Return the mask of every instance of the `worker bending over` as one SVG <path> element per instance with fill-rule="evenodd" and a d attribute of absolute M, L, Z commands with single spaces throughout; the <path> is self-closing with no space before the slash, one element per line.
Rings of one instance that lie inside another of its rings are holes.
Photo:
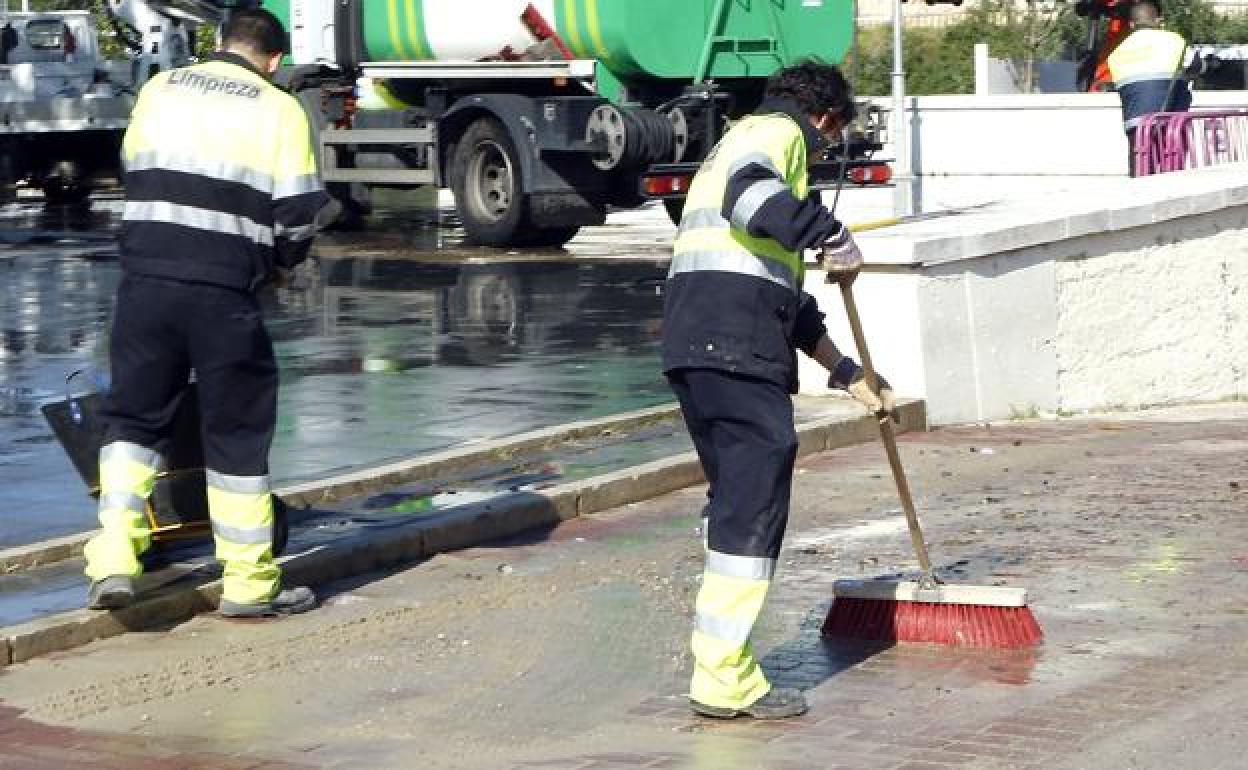
<path fill-rule="evenodd" d="M 754 657 L 749 638 L 768 591 L 787 522 L 792 474 L 798 446 L 790 394 L 797 391 L 797 348 L 829 370 L 832 384 L 846 389 L 873 412 L 893 409 L 893 396 L 882 379 L 878 396 L 865 384 L 861 366 L 839 352 L 827 335 L 817 301 L 803 290 L 804 249 L 818 249 L 822 258 L 846 267 L 843 280 L 852 280 L 862 260 L 851 233 L 808 190 L 808 164 L 818 159 L 854 116 L 853 96 L 841 72 L 833 65 L 807 61 L 775 73 L 768 81 L 762 106 L 724 135 L 694 178 L 683 211 L 666 286 L 662 351 L 663 369 L 676 395 L 709 485 L 705 573 L 697 599 L 692 647 L 695 663 L 690 692 L 692 710 L 713 717 L 783 718 L 804 713 L 807 703 L 799 690 L 772 689 Z"/>
<path fill-rule="evenodd" d="M 90 608 L 115 609 L 132 603 L 140 555 L 151 543 L 144 511 L 170 439 L 172 418 L 193 371 L 197 382 L 209 506 L 217 556 L 225 566 L 220 612 L 226 616 L 260 617 L 301 612 L 315 607 L 316 597 L 304 586 L 281 591 L 281 573 L 273 558 L 273 511 L 267 458 L 276 422 L 277 368 L 256 292 L 305 260 L 320 218 L 328 217 L 330 202 L 317 172 L 307 119 L 297 100 L 269 82 L 287 46 L 287 35 L 278 19 L 263 9 L 234 13 L 222 32 L 222 49 L 202 63 L 157 74 L 140 92 L 123 143 L 126 197 L 121 234 L 122 279 L 118 289 L 110 345 L 112 383 L 102 410 L 106 431 L 100 455 L 99 519 L 104 529 L 85 546 Z"/>

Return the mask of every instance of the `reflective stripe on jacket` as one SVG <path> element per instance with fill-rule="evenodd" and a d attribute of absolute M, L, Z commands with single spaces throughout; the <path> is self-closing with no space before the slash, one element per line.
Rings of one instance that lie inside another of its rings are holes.
<path fill-rule="evenodd" d="M 316 230 L 315 219 L 329 200 L 318 175 L 307 118 L 299 103 L 252 69 L 241 57 L 222 52 L 203 63 L 159 73 L 141 89 L 123 144 L 126 197 L 121 236 L 122 268 L 133 272 L 252 290 L 271 277 L 275 267 L 291 268 L 305 258 Z"/>
<path fill-rule="evenodd" d="M 1120 96 L 1125 129 L 1134 128 L 1145 115 L 1157 112 L 1183 110 L 1190 106 L 1190 91 L 1179 73 L 1186 45 L 1181 35 L 1168 31 L 1150 28 L 1139 28 L 1128 35 L 1110 54 L 1107 61 L 1112 79 Z"/>
<path fill-rule="evenodd" d="M 819 150 L 823 140 L 797 106 L 790 102 L 771 102 L 733 127 L 707 158 L 691 185 L 673 252 L 666 289 L 662 355 L 664 372 L 687 367 L 720 369 L 763 378 L 792 389 L 796 387 L 796 348 L 811 351 L 825 330 L 816 301 L 802 290 L 804 275 L 802 252 L 837 234 L 842 226 L 808 189 L 807 152 Z"/>

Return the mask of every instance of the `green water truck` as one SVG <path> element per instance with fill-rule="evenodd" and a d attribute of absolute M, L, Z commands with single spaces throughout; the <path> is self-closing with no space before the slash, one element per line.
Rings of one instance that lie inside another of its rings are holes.
<path fill-rule="evenodd" d="M 314 117 L 325 180 L 350 211 L 363 212 L 371 186 L 451 188 L 460 220 L 470 240 L 488 246 L 556 246 L 568 241 L 583 226 L 603 223 L 608 207 L 630 207 L 658 198 L 676 219 L 692 174 L 733 118 L 750 112 L 759 103 L 766 78 L 778 69 L 806 57 L 841 62 L 853 41 L 854 3 L 844 0 L 267 0 L 262 4 L 285 21 L 293 44 L 284 77 Z M 883 177 L 880 164 L 865 157 L 879 148 L 878 116 L 841 150 L 854 158 L 848 168 L 856 181 Z"/>

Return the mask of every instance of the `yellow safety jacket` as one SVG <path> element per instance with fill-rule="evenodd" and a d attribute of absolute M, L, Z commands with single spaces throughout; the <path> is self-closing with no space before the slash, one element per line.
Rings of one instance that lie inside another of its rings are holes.
<path fill-rule="evenodd" d="M 276 267 L 290 268 L 305 258 L 316 230 L 316 217 L 329 201 L 319 177 L 307 117 L 297 100 L 273 85 L 239 56 L 220 52 L 203 63 L 158 73 L 140 91 L 123 144 L 126 196 L 121 235 L 121 267 L 130 272 L 251 290 L 272 277 Z"/>
<path fill-rule="evenodd" d="M 1117 45 L 1107 59 L 1110 73 L 1120 97 L 1125 129 L 1134 128 L 1145 115 L 1157 112 L 1183 110 L 1190 106 L 1190 92 L 1185 81 L 1180 74 L 1186 44 L 1180 35 L 1166 30 L 1150 28 L 1139 28 L 1132 32 Z"/>
<path fill-rule="evenodd" d="M 802 288 L 804 273 L 802 251 L 838 234 L 842 226 L 808 189 L 807 154 L 822 148 L 823 140 L 797 105 L 790 102 L 770 102 L 729 130 L 706 160 L 690 186 L 675 244 L 666 287 L 662 353 L 664 372 L 685 368 L 710 368 L 746 374 L 796 388 L 796 348 L 810 352 L 825 330 L 817 304 Z"/>

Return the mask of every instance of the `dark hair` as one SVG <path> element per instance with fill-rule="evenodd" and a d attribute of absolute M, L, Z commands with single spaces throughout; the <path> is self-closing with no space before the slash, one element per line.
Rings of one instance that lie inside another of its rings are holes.
<path fill-rule="evenodd" d="M 1137 24 L 1155 24 L 1161 16 L 1162 10 L 1160 4 L 1157 0 L 1135 0 L 1130 7 L 1130 19 Z"/>
<path fill-rule="evenodd" d="M 249 9 L 237 12 L 231 15 L 222 32 L 222 47 L 227 48 L 237 45 L 249 48 L 258 53 L 268 55 L 287 52 L 289 48 L 287 34 L 280 20 L 272 13 L 263 9 Z"/>
<path fill-rule="evenodd" d="M 802 110 L 811 115 L 820 115 L 825 112 L 838 113 L 844 123 L 851 121 L 856 114 L 851 87 L 837 66 L 809 58 L 773 73 L 767 81 L 765 92 L 765 98 L 786 99 L 796 102 Z"/>

